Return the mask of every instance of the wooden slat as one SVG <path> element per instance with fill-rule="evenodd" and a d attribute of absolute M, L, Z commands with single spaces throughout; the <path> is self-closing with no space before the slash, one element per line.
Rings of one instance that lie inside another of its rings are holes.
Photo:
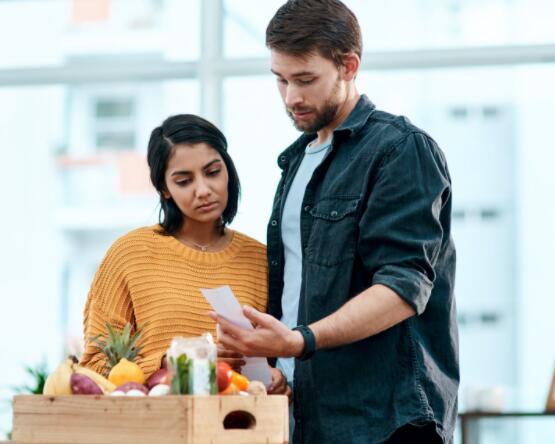
<path fill-rule="evenodd" d="M 194 398 L 193 418 L 195 442 L 217 444 L 241 444 L 248 443 L 256 444 L 277 443 L 282 444 L 288 440 L 288 421 L 287 398 L 280 396 L 266 396 L 262 397 L 254 396 L 223 396 L 218 397 Z M 251 429 L 243 430 L 224 429 L 223 424 L 225 417 L 233 411 L 244 411 L 250 413 L 254 418 L 257 424 Z"/>
<path fill-rule="evenodd" d="M 74 396 L 36 396 L 24 395 L 14 397 L 13 444 L 140 444 L 155 443 L 164 444 L 282 444 L 288 442 L 288 423 L 287 398 L 283 396 L 209 396 L 205 397 L 183 396 L 147 397 Z M 224 419 L 231 411 L 246 411 L 255 418 L 256 425 L 250 430 L 225 430 L 223 424 Z"/>
<path fill-rule="evenodd" d="M 183 397 L 168 397 L 157 399 L 146 399 L 129 397 L 81 396 L 31 396 L 15 397 L 14 404 L 13 440 L 17 443 L 55 443 L 59 444 L 122 443 L 131 442 L 128 437 L 133 435 L 133 441 L 138 444 L 158 442 L 168 444 L 191 442 L 188 425 L 192 422 L 191 400 Z"/>

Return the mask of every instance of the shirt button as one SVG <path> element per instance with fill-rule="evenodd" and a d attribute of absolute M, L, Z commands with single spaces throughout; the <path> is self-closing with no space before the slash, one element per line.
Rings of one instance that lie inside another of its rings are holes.
<path fill-rule="evenodd" d="M 308 204 L 307 206 L 304 207 L 304 211 L 307 212 L 309 212 L 311 208 Z"/>
<path fill-rule="evenodd" d="M 336 217 L 338 214 L 338 212 L 334 210 L 333 211 L 332 210 L 330 214 L 332 217 Z"/>
<path fill-rule="evenodd" d="M 272 260 L 271 263 L 272 266 L 278 266 L 279 262 L 276 260 Z"/>
<path fill-rule="evenodd" d="M 277 226 L 278 223 L 277 220 L 275 220 L 275 219 L 271 221 L 271 226 L 275 226 L 273 227 Z"/>
<path fill-rule="evenodd" d="M 286 162 L 287 158 L 286 156 L 281 156 L 280 158 L 280 162 L 282 162 L 282 163 Z"/>

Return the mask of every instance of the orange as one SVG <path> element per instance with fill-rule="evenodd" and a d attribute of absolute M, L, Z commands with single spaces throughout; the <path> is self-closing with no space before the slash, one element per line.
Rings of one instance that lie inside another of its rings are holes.
<path fill-rule="evenodd" d="M 239 373 L 232 371 L 231 379 L 231 383 L 235 385 L 239 391 L 246 391 L 248 388 L 249 382 L 248 378 L 247 378 Z"/>
<path fill-rule="evenodd" d="M 219 395 L 235 395 L 239 394 L 239 391 L 236 386 L 232 383 L 230 383 L 225 390 L 219 392 Z"/>

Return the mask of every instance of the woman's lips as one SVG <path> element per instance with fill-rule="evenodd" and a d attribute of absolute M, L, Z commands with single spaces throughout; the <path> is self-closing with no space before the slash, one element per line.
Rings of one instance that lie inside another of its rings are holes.
<path fill-rule="evenodd" d="M 211 203 L 204 204 L 198 207 L 197 206 L 197 210 L 203 212 L 207 212 L 211 211 L 217 207 L 219 203 L 215 202 L 211 202 Z"/>

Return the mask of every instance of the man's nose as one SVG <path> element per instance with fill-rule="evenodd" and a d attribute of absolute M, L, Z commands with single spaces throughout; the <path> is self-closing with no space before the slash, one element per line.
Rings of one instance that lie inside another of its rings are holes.
<path fill-rule="evenodd" d="M 289 84 L 286 88 L 285 95 L 285 103 L 288 109 L 292 109 L 299 105 L 303 102 L 303 99 L 298 88 L 294 85 Z"/>

